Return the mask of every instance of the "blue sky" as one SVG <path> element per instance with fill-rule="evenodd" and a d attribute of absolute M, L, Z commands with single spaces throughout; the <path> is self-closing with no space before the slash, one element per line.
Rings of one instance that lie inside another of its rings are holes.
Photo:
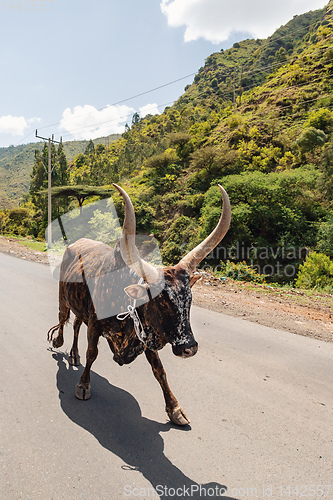
<path fill-rule="evenodd" d="M 54 133 L 57 140 L 62 134 L 64 140 L 87 139 L 122 131 L 126 122 L 130 123 L 134 111 L 141 114 L 162 112 L 165 106 L 173 103 L 183 92 L 184 87 L 193 80 L 194 75 L 212 52 L 228 48 L 236 41 L 251 37 L 265 38 L 294 15 L 324 7 L 328 0 L 225 0 L 66 0 L 0 0 L 0 54 L 1 68 L 0 91 L 0 147 L 34 141 L 34 129 L 46 137 Z M 181 81 L 133 99 L 129 98 L 181 78 Z"/>

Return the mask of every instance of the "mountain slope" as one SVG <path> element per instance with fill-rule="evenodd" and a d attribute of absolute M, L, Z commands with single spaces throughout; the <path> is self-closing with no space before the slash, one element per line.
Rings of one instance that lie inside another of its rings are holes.
<path fill-rule="evenodd" d="M 136 117 L 121 138 L 105 148 L 96 148 L 93 154 L 79 155 L 71 165 L 70 175 L 73 183 L 78 183 L 109 185 L 116 181 L 124 186 L 132 199 L 137 217 L 137 231 L 146 234 L 153 233 L 160 242 L 164 263 L 175 263 L 209 233 L 217 223 L 221 210 L 221 196 L 216 186 L 218 182 L 226 187 L 232 202 L 232 224 L 223 243 L 207 260 L 207 264 L 219 264 L 220 260 L 246 260 L 247 264 L 257 266 L 258 273 L 269 271 L 278 280 L 293 280 L 309 248 L 333 256 L 333 0 L 324 9 L 297 16 L 266 40 L 244 40 L 228 50 L 212 54 L 176 103 L 160 115 Z M 115 196 L 114 202 L 121 217 L 123 209 L 121 200 Z M 36 228 L 36 234 L 42 234 L 43 224 Z"/>
<path fill-rule="evenodd" d="M 226 245 L 233 246 L 240 242 L 247 248 L 262 246 L 274 249 L 274 256 L 288 244 L 296 248 L 320 248 L 330 236 L 325 232 L 333 215 L 328 187 L 330 162 L 333 157 L 333 23 L 332 0 L 325 9 L 297 16 L 267 40 L 246 40 L 223 52 L 212 54 L 176 103 L 161 114 L 140 119 L 109 150 L 110 169 L 104 180 L 105 184 L 122 181 L 131 196 L 136 210 L 138 231 L 153 232 L 160 241 L 165 262 L 175 262 L 209 232 L 217 221 L 221 203 L 219 193 L 213 186 L 220 182 L 227 186 L 232 196 L 233 212 L 233 223 L 226 239 Z M 122 211 L 120 202 L 117 208 Z"/>
<path fill-rule="evenodd" d="M 41 149 L 43 143 L 37 142 L 23 145 L 0 148 L 0 208 L 9 208 L 17 205 L 23 195 L 27 193 L 30 185 L 30 176 L 34 161 L 34 154 L 36 149 Z M 84 152 L 89 141 L 69 141 L 64 143 L 64 150 L 68 163 L 72 162 L 77 155 Z M 119 139 L 120 135 L 114 134 L 104 138 L 99 138 L 92 141 L 96 144 L 101 143 L 108 144 L 114 140 Z"/>
<path fill-rule="evenodd" d="M 284 26 L 280 28 L 270 37 L 266 40 L 245 40 L 235 44 L 231 49 L 213 54 L 207 58 L 205 66 L 199 70 L 192 85 L 188 86 L 185 93 L 180 100 L 180 104 L 199 97 L 201 101 L 208 98 L 213 94 L 222 102 L 233 99 L 234 95 L 239 95 L 244 91 L 265 81 L 266 76 L 282 63 L 284 59 L 293 55 L 302 50 L 305 41 L 315 32 L 317 24 L 322 21 L 325 14 L 325 9 L 309 12 L 300 16 L 296 16 Z"/>

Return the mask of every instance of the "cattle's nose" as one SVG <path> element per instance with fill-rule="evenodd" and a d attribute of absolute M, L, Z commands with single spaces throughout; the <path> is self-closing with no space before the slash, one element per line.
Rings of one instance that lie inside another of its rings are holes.
<path fill-rule="evenodd" d="M 198 345 L 196 341 L 195 344 L 191 346 L 187 345 L 176 345 L 172 346 L 173 353 L 178 356 L 185 358 L 195 355 L 198 349 Z"/>

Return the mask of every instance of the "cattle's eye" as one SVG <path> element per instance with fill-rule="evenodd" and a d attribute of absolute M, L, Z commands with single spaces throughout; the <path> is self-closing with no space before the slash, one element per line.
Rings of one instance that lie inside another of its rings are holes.
<path fill-rule="evenodd" d="M 148 300 L 148 296 L 147 291 L 145 285 L 141 285 L 135 284 L 129 286 L 124 289 L 125 293 L 131 298 L 135 300 L 140 300 L 138 299 L 147 298 Z"/>

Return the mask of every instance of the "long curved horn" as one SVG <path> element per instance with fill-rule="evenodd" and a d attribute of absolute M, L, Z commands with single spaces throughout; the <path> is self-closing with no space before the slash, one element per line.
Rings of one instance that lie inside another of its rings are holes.
<path fill-rule="evenodd" d="M 142 259 L 139 255 L 138 250 L 135 244 L 136 222 L 135 214 L 133 205 L 126 191 L 116 184 L 112 184 L 119 192 L 123 198 L 125 210 L 125 215 L 122 232 L 122 235 L 120 239 L 120 251 L 125 264 L 138 274 L 142 278 L 147 282 L 151 284 L 156 282 L 161 278 L 157 268 Z"/>
<path fill-rule="evenodd" d="M 223 238 L 229 229 L 231 218 L 231 207 L 228 195 L 224 188 L 220 185 L 218 185 L 221 191 L 223 200 L 223 210 L 219 221 L 216 227 L 209 236 L 186 255 L 178 264 L 185 267 L 192 273 L 198 265 L 219 243 Z"/>

